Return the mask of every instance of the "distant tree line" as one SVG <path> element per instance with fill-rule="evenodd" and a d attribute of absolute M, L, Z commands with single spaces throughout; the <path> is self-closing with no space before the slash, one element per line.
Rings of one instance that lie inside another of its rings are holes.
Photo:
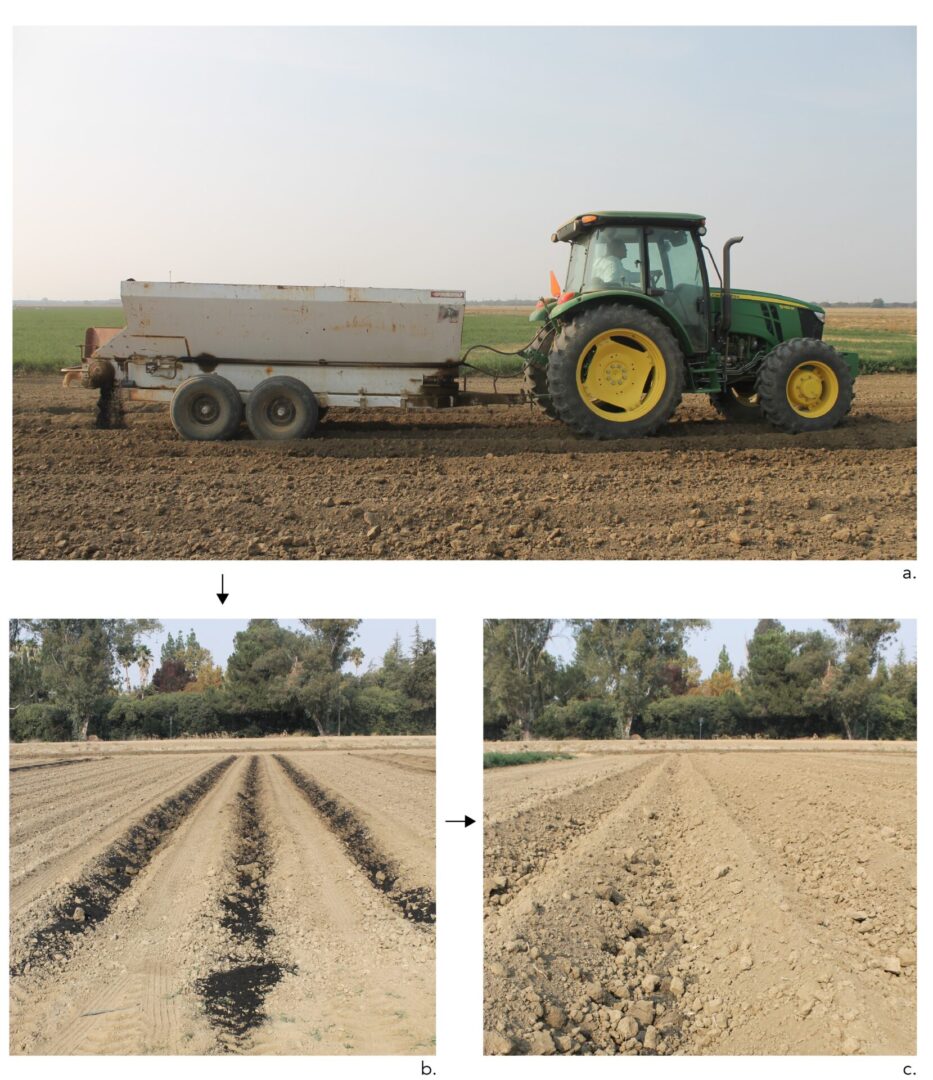
<path fill-rule="evenodd" d="M 819 306 L 834 308 L 849 308 L 853 307 L 860 308 L 866 307 L 879 308 L 917 308 L 917 302 L 886 301 L 882 298 L 874 298 L 870 301 L 854 301 L 850 302 L 838 301 L 833 302 L 827 301 L 821 301 Z"/>
<path fill-rule="evenodd" d="M 364 653 L 355 643 L 360 620 L 300 619 L 301 631 L 285 628 L 273 620 L 254 620 L 238 634 L 225 672 L 193 633 L 168 635 L 161 649 L 158 667 L 144 639 L 162 628 L 153 620 L 75 620 L 13 620 L 10 625 L 10 734 L 13 741 L 157 738 L 221 734 L 243 736 L 299 732 L 321 735 L 434 733 L 435 726 L 435 645 L 417 627 L 407 648 L 397 636 L 379 663 L 363 667 Z M 139 674 L 138 686 L 131 681 L 134 665 Z"/>
<path fill-rule="evenodd" d="M 486 739 L 561 739 L 766 737 L 771 738 L 834 737 L 853 739 L 916 739 L 917 665 L 901 651 L 893 665 L 884 660 L 884 649 L 900 627 L 895 620 L 829 620 L 833 633 L 788 630 L 779 620 L 760 620 L 747 646 L 747 663 L 736 673 L 725 645 L 711 674 L 704 680 L 697 660 L 685 648 L 690 632 L 709 626 L 701 620 L 572 620 L 567 624 L 574 640 L 574 658 L 566 664 L 546 650 L 556 627 L 553 620 L 488 620 L 485 625 L 484 690 L 484 731 Z"/>

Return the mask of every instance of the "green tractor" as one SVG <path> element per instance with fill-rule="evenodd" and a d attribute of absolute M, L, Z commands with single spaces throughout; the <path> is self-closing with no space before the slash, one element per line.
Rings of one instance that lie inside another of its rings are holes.
<path fill-rule="evenodd" d="M 723 417 L 745 421 L 763 419 L 787 433 L 824 430 L 839 424 L 851 409 L 858 355 L 839 352 L 821 340 L 825 316 L 821 306 L 785 296 L 730 288 L 730 250 L 743 237 L 734 237 L 724 245 L 722 277 L 703 241 L 706 220 L 697 214 L 604 212 L 579 215 L 557 229 L 551 240 L 571 243 L 570 261 L 563 290 L 551 274 L 551 299 L 541 299 L 529 319 L 543 324 L 532 345 L 523 351 L 527 391 L 549 416 L 560 419 L 577 432 L 601 439 L 653 434 L 674 413 L 684 393 L 706 393 Z M 720 288 L 710 288 L 704 249 L 719 279 Z"/>

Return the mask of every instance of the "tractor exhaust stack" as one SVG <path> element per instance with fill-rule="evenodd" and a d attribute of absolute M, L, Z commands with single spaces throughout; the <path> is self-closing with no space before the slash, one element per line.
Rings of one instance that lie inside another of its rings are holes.
<path fill-rule="evenodd" d="M 731 237 L 723 246 L 723 272 L 721 318 L 720 332 L 725 336 L 728 332 L 731 325 L 732 304 L 731 285 L 731 249 L 734 245 L 743 242 L 744 236 Z"/>

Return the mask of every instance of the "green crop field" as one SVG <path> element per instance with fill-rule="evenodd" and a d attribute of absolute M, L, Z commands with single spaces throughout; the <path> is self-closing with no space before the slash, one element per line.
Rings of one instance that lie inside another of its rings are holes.
<path fill-rule="evenodd" d="M 122 310 L 117 307 L 31 307 L 13 309 L 13 364 L 16 371 L 54 371 L 63 366 L 77 363 L 85 328 L 89 326 L 122 326 Z M 827 311 L 826 340 L 841 350 L 859 352 L 864 374 L 882 371 L 909 372 L 916 371 L 916 309 L 834 308 Z M 467 309 L 463 332 L 463 350 L 478 344 L 487 344 L 506 352 L 515 352 L 534 337 L 535 325 L 529 323 L 527 310 L 488 308 Z M 522 368 L 519 359 L 477 350 L 468 357 L 471 364 L 491 373 L 516 373 Z"/>
<path fill-rule="evenodd" d="M 122 327 L 124 323 L 122 307 L 13 307 L 13 365 L 15 371 L 54 372 L 63 367 L 80 363 L 79 347 L 83 344 L 85 328 L 92 326 Z"/>
<path fill-rule="evenodd" d="M 917 361 L 916 308 L 875 309 L 871 308 L 828 308 L 825 339 L 841 351 L 853 351 L 859 353 L 862 374 L 881 372 L 916 372 Z M 535 325 L 527 322 L 528 312 L 500 311 L 494 308 L 467 311 L 463 336 L 464 348 L 480 343 L 489 344 L 504 351 L 514 351 L 532 339 Z M 520 360 L 478 350 L 469 357 L 469 362 L 488 371 L 505 373 L 516 372 L 521 368 Z"/>
<path fill-rule="evenodd" d="M 917 308 L 829 308 L 827 312 L 825 335 L 826 340 L 842 351 L 854 351 L 860 354 L 863 373 L 890 371 L 895 372 L 915 372 L 917 367 Z"/>

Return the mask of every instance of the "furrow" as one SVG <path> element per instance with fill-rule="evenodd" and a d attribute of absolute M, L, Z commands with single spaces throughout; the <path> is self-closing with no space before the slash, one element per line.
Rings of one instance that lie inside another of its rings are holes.
<path fill-rule="evenodd" d="M 426 886 L 400 887 L 398 867 L 378 846 L 371 833 L 352 809 L 281 755 L 275 754 L 274 758 L 316 811 L 322 816 L 330 829 L 338 837 L 347 853 L 366 875 L 373 887 L 384 893 L 389 901 L 396 906 L 405 918 L 415 923 L 435 923 L 436 907 L 433 889 Z"/>
<path fill-rule="evenodd" d="M 42 832 L 15 840 L 11 835 L 11 864 L 20 868 L 11 875 L 11 908 L 17 910 L 40 897 L 44 889 L 68 878 L 70 864 L 87 861 L 87 851 L 112 842 L 150 805 L 163 802 L 165 791 L 191 783 L 205 768 L 205 759 L 201 758 L 186 769 L 177 769 L 169 773 L 163 768 L 152 776 L 144 775 L 135 784 L 128 776 L 120 786 L 110 787 L 104 795 L 86 802 L 75 801 L 66 815 L 60 809 L 48 818 L 56 823 Z M 116 813 L 126 807 L 125 813 Z"/>
<path fill-rule="evenodd" d="M 117 802 L 126 789 L 134 790 L 153 778 L 162 779 L 171 775 L 175 764 L 163 761 L 141 767 L 129 765 L 120 773 L 103 772 L 96 776 L 83 777 L 80 784 L 66 781 L 60 788 L 47 785 L 45 791 L 39 790 L 32 799 L 16 792 L 16 813 L 11 815 L 11 845 L 15 846 L 36 838 L 63 821 L 72 822 L 76 815 L 111 802 Z"/>
<path fill-rule="evenodd" d="M 484 889 L 490 904 L 504 906 L 509 904 L 516 893 L 527 885 L 550 863 L 596 828 L 606 816 L 616 811 L 620 802 L 628 798 L 663 766 L 653 757 L 625 770 L 614 771 L 611 775 L 543 801 L 510 817 L 485 825 Z"/>
<path fill-rule="evenodd" d="M 351 752 L 350 756 L 355 759 L 371 761 L 383 765 L 391 766 L 402 770 L 418 774 L 435 773 L 435 762 L 433 758 L 413 756 L 409 758 L 400 755 L 388 756 Z"/>
<path fill-rule="evenodd" d="M 658 764 L 646 778 L 606 812 L 596 826 L 561 857 L 554 858 L 508 907 L 488 908 L 486 927 L 486 1047 L 490 1053 L 593 1055 L 678 1053 L 682 1047 L 684 1019 L 677 1005 L 684 989 L 678 980 L 679 958 L 684 943 L 675 918 L 678 890 L 665 863 L 665 850 L 659 839 L 659 807 L 669 799 L 675 768 L 670 761 Z"/>
<path fill-rule="evenodd" d="M 132 886 L 137 876 L 165 841 L 234 762 L 235 756 L 229 756 L 208 769 L 184 789 L 149 812 L 121 836 L 66 889 L 68 898 L 52 909 L 45 924 L 31 933 L 22 952 L 11 961 L 11 976 L 15 978 L 39 966 L 47 966 L 64 961 L 70 956 L 81 937 L 107 918 L 120 896 Z"/>
<path fill-rule="evenodd" d="M 50 773 L 28 773 L 23 777 L 12 776 L 10 786 L 15 805 L 14 821 L 36 809 L 44 809 L 55 803 L 69 800 L 87 791 L 105 787 L 113 782 L 118 782 L 133 773 L 133 764 L 125 760 L 89 763 L 69 772 L 54 771 Z"/>
<path fill-rule="evenodd" d="M 275 930 L 266 923 L 267 897 L 267 880 L 272 868 L 268 839 L 260 809 L 259 758 L 254 755 L 250 760 L 242 789 L 237 796 L 237 840 L 233 856 L 232 880 L 219 901 L 220 924 L 225 932 L 224 952 L 213 971 L 195 981 L 195 987 L 209 1021 L 217 1036 L 218 1048 L 224 1053 L 242 1051 L 254 1031 L 265 1023 L 264 999 L 290 968 L 275 956 L 272 946 Z"/>
<path fill-rule="evenodd" d="M 11 765 L 9 769 L 10 773 L 20 773 L 28 771 L 52 768 L 56 768 L 99 760 L 90 758 L 73 758 L 75 759 L 27 764 L 16 766 Z"/>

